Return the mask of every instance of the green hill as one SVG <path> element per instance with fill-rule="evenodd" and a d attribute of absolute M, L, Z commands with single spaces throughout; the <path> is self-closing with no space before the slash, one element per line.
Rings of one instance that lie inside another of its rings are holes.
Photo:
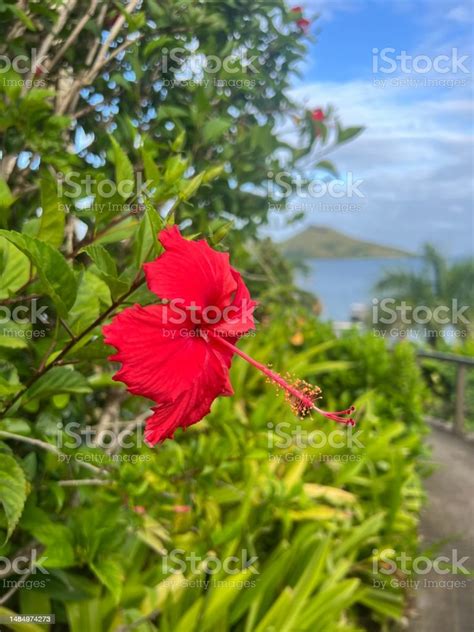
<path fill-rule="evenodd" d="M 369 242 L 350 237 L 330 228 L 321 226 L 311 226 L 278 245 L 286 256 L 293 258 L 371 258 L 379 257 L 396 258 L 413 256 L 413 254 L 399 249 Z"/>

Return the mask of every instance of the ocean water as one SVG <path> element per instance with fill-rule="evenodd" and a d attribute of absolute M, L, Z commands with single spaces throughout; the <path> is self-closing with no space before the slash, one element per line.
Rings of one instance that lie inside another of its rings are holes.
<path fill-rule="evenodd" d="M 370 309 L 372 305 L 372 299 L 376 297 L 374 286 L 387 270 L 421 271 L 423 263 L 418 257 L 396 259 L 378 258 L 356 259 L 307 259 L 308 274 L 297 273 L 297 283 L 301 288 L 314 293 L 322 303 L 321 319 L 330 320 L 346 321 L 350 320 L 352 305 L 365 305 Z"/>

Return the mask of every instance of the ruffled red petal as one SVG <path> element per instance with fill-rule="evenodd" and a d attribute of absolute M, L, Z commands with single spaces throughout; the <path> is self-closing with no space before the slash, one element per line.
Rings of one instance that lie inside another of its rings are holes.
<path fill-rule="evenodd" d="M 217 324 L 208 326 L 210 332 L 220 335 L 237 339 L 249 331 L 255 329 L 255 324 L 253 314 L 257 302 L 252 300 L 248 289 L 242 279 L 241 275 L 233 268 L 230 269 L 237 286 L 232 302 L 223 311 L 223 318 Z"/>
<path fill-rule="evenodd" d="M 228 374 L 233 354 L 229 351 L 215 348 L 199 336 L 194 336 L 192 329 L 170 323 L 167 305 L 140 306 L 136 305 L 116 315 L 111 324 L 104 327 L 105 342 L 117 348 L 118 352 L 109 358 L 123 364 L 113 379 L 124 382 L 132 393 L 146 397 L 158 403 L 154 414 L 147 423 L 146 436 L 151 445 L 172 435 L 177 427 L 186 427 L 198 421 L 209 411 L 212 402 L 218 395 L 229 395 L 233 393 Z"/>
<path fill-rule="evenodd" d="M 215 251 L 204 240 L 192 241 L 183 238 L 177 226 L 172 226 L 160 232 L 158 237 L 166 251 L 153 261 L 143 265 L 149 289 L 162 299 L 182 301 L 184 306 L 195 305 L 202 309 L 208 306 L 214 306 L 220 308 L 230 304 L 232 295 L 236 290 L 237 284 L 232 274 L 228 254 Z"/>
<path fill-rule="evenodd" d="M 219 369 L 213 365 L 217 357 L 209 353 L 209 365 L 203 369 L 191 386 L 175 399 L 152 408 L 154 414 L 146 420 L 145 435 L 145 440 L 152 446 L 168 438 L 172 438 L 176 429 L 180 427 L 185 428 L 198 422 L 209 413 L 213 402 L 219 395 L 232 395 L 233 391 L 229 381 L 225 383 L 216 379 Z"/>

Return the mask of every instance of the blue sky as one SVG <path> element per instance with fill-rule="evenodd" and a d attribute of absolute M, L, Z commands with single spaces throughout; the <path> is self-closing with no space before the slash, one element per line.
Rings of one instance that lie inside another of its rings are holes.
<path fill-rule="evenodd" d="M 309 209 L 305 222 L 289 228 L 281 221 L 272 222 L 272 234 L 277 239 L 284 238 L 306 224 L 327 225 L 357 237 L 394 245 L 415 251 L 428 240 L 452 256 L 470 254 L 473 249 L 473 153 L 472 149 L 473 97 L 472 68 L 473 10 L 470 3 L 462 0 L 309 0 L 295 3 L 305 8 L 305 15 L 321 14 L 310 29 L 317 42 L 311 44 L 308 57 L 291 93 L 293 99 L 309 108 L 333 105 L 346 126 L 364 124 L 367 130 L 357 139 L 335 150 L 330 156 L 344 179 L 350 171 L 355 179 L 362 179 L 364 198 L 356 211 Z M 412 72 L 413 57 L 421 70 L 438 59 L 442 72 Z M 379 72 L 373 70 L 373 48 L 380 50 L 391 48 L 384 59 L 376 55 Z M 410 57 L 404 70 L 400 61 L 390 61 L 403 52 Z M 382 73 L 379 69 L 388 69 L 389 64 L 395 65 L 392 73 Z M 461 61 L 456 72 L 453 59 L 457 56 Z"/>

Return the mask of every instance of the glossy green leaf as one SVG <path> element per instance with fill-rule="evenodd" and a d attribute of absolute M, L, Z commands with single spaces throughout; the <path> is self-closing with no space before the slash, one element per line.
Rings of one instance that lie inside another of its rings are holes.
<path fill-rule="evenodd" d="M 0 456 L 0 503 L 3 507 L 7 521 L 7 528 L 6 541 L 10 538 L 21 516 L 27 495 L 26 488 L 26 478 L 23 470 L 16 460 L 11 456 L 4 454 Z"/>

